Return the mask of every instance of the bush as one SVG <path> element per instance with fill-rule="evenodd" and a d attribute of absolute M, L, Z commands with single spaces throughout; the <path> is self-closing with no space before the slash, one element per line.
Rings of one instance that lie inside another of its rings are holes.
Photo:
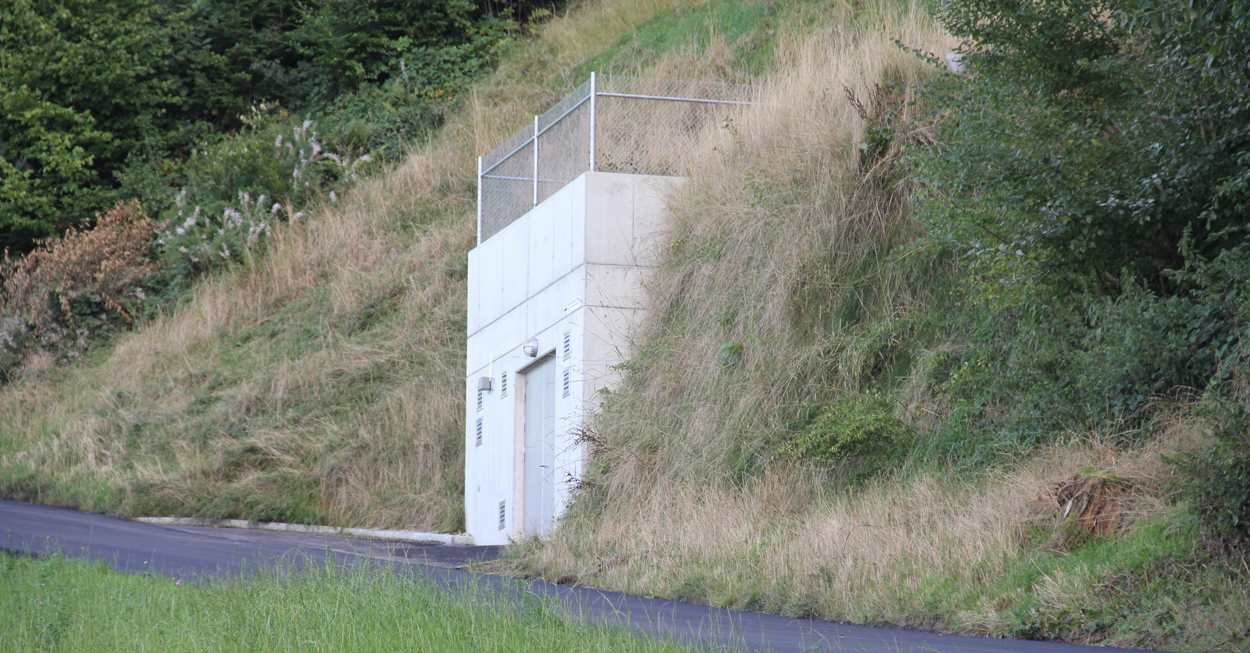
<path fill-rule="evenodd" d="M 441 120 L 446 104 L 495 61 L 497 48 L 517 26 L 510 18 L 495 16 L 473 0 L 410 3 L 387 0 L 239 0 L 227 3 L 190 0 L 14 0 L 6 2 L 4 29 L 0 30 L 0 239 L 14 251 L 29 252 L 35 239 L 51 236 L 109 206 L 115 199 L 159 195 L 159 176 L 148 173 L 176 168 L 198 144 L 239 132 L 253 106 L 271 102 L 306 118 L 345 111 L 358 120 L 367 111 L 360 105 L 390 98 L 389 83 L 401 79 L 406 91 L 373 121 L 382 140 L 393 140 L 388 127 L 407 143 Z M 164 207 L 147 206 L 156 215 Z"/>
<path fill-rule="evenodd" d="M 345 152 L 330 152 L 310 119 L 301 122 L 262 105 L 248 120 L 248 128 L 240 134 L 230 136 L 195 153 L 184 167 L 186 184 L 165 216 L 169 220 L 156 231 L 156 246 L 167 267 L 164 273 L 171 287 L 179 288 L 198 275 L 232 262 L 240 262 L 263 242 L 278 221 L 305 217 L 296 208 L 328 193 L 332 195 L 356 179 L 372 158 L 368 155 L 353 156 Z"/>
<path fill-rule="evenodd" d="M 1114 296 L 1121 291 L 1122 272 L 1161 295 L 1185 292 L 1167 273 L 1187 264 L 1182 242 L 1206 260 L 1241 244 L 1246 234 L 1246 203 L 1250 162 L 1243 154 L 1249 140 L 1250 85 L 1217 62 L 1202 68 L 1208 42 L 1245 50 L 1246 36 L 1201 38 L 1186 31 L 1193 9 L 1154 7 L 1154 3 L 1084 0 L 1036 3 L 1019 0 L 974 0 L 942 4 L 939 17 L 954 34 L 972 39 L 965 61 L 970 74 L 933 86 L 940 147 L 918 151 L 914 160 L 926 191 L 925 218 L 934 233 L 957 247 L 979 279 L 976 290 L 984 298 L 998 298 L 998 305 L 1040 304 L 1075 291 Z M 1243 2 L 1219 6 L 1234 15 Z"/>
<path fill-rule="evenodd" d="M 1126 292 L 1119 298 L 1076 296 L 1073 308 L 1053 307 L 1048 313 L 1030 314 L 1007 310 L 985 314 L 978 325 L 966 327 L 973 345 L 952 365 L 949 377 L 935 380 L 952 404 L 962 407 L 964 423 L 950 437 L 946 454 L 959 458 L 982 455 L 986 437 L 996 440 L 994 448 L 1017 452 L 1048 442 L 1058 433 L 1074 429 L 1093 429 L 1132 439 L 1146 437 L 1152 402 L 1156 397 L 1199 392 L 1220 384 L 1229 372 L 1224 367 L 1236 348 L 1243 323 L 1237 315 L 1242 296 L 1223 286 L 1197 288 L 1182 296 L 1160 296 L 1126 279 Z"/>
<path fill-rule="evenodd" d="M 1186 480 L 1179 485 L 1182 493 L 1189 501 L 1204 524 L 1215 531 L 1239 539 L 1250 540 L 1250 409 L 1242 402 L 1216 401 L 1208 409 L 1214 419 L 1214 444 L 1205 452 L 1181 456 L 1171 461 L 1185 474 Z"/>
<path fill-rule="evenodd" d="M 166 125 L 165 112 L 176 101 L 162 62 L 170 58 L 169 27 L 158 3 L 153 0 L 12 0 L 5 2 L 3 28 L 0 32 L 0 237 L 4 247 L 23 252 L 31 249 L 35 239 L 45 238 L 102 210 L 117 197 L 110 177 L 133 147 Z"/>
<path fill-rule="evenodd" d="M 146 295 L 143 282 L 158 267 L 149 255 L 149 244 L 156 227 L 136 202 L 118 204 L 106 213 L 99 216 L 93 229 L 80 231 L 71 227 L 61 240 L 43 240 L 36 250 L 15 262 L 7 263 L 9 273 L 0 300 L 6 322 L 3 345 L 11 356 L 2 373 L 7 378 L 11 367 L 20 361 L 28 348 L 41 347 L 56 351 L 81 350 L 116 326 L 131 324 L 142 315 Z"/>
<path fill-rule="evenodd" d="M 888 398 L 874 394 L 846 394 L 824 409 L 803 432 L 779 448 L 777 457 L 811 461 L 844 468 L 846 481 L 852 484 L 876 475 L 898 459 L 900 451 L 909 443 L 913 434 L 908 426 L 892 414 L 893 406 Z"/>

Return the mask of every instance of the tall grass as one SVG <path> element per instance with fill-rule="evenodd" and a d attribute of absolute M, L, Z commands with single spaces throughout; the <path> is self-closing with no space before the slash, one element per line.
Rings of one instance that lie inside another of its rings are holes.
<path fill-rule="evenodd" d="M 423 578 L 401 577 L 388 568 L 363 565 L 350 570 L 335 567 L 307 569 L 299 573 L 269 570 L 255 577 L 194 584 L 161 577 L 137 577 L 113 572 L 105 566 L 59 558 L 33 559 L 0 556 L 0 651 L 249 651 L 572 651 L 635 652 L 686 651 L 686 647 L 617 629 L 581 624 L 571 619 L 556 605 L 533 597 L 516 599 L 478 585 L 446 590 Z"/>
<path fill-rule="evenodd" d="M 704 164 L 691 171 L 692 183 L 672 204 L 675 219 L 664 249 L 664 261 L 649 290 L 651 312 L 627 381 L 596 424 L 604 437 L 597 454 L 609 469 L 602 478 L 609 504 L 692 482 L 730 487 L 766 462 L 771 437 L 786 428 L 804 405 L 826 400 L 835 392 L 856 390 L 890 375 L 895 350 L 925 318 L 954 270 L 930 252 L 910 246 L 917 233 L 906 211 L 905 188 L 889 177 L 889 160 L 864 161 L 858 144 L 865 140 L 865 125 L 846 93 L 868 100 L 871 116 L 906 111 L 908 90 L 876 92 L 876 88 L 913 88 L 930 72 L 889 38 L 894 35 L 916 46 L 938 51 L 948 40 L 917 6 L 887 9 L 872 4 L 856 10 L 838 5 L 833 27 L 783 35 L 777 49 L 776 73 L 765 80 L 770 91 L 766 106 L 745 114 L 710 145 Z M 736 362 L 726 364 L 723 351 L 737 351 Z"/>

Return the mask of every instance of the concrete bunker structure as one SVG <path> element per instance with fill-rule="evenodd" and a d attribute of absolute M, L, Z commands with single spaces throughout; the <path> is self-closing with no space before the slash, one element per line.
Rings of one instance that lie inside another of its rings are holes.
<path fill-rule="evenodd" d="M 642 316 L 643 280 L 654 263 L 668 219 L 666 198 L 686 181 L 672 174 L 684 168 L 701 138 L 738 105 L 751 104 L 751 87 L 592 75 L 590 80 L 479 162 L 478 246 L 469 253 L 466 377 L 465 480 L 465 526 L 476 544 L 498 544 L 551 532 L 567 505 L 582 470 L 584 451 L 578 436 L 583 419 L 601 402 L 600 393 L 617 379 L 616 365 L 628 358 L 632 330 Z"/>

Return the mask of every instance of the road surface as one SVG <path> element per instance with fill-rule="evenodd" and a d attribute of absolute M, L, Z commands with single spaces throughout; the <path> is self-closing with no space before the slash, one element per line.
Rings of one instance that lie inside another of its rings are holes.
<path fill-rule="evenodd" d="M 391 562 L 404 573 L 423 574 L 442 584 L 478 583 L 518 592 L 516 580 L 462 571 L 458 566 L 499 555 L 502 547 L 472 547 L 268 531 L 143 524 L 107 516 L 0 499 L 0 550 L 30 555 L 59 555 L 108 561 L 116 570 L 134 573 L 151 572 L 177 578 L 244 573 L 259 566 L 285 561 L 301 565 L 323 563 L 329 558 L 348 566 L 363 558 Z M 629 626 L 639 631 L 718 648 L 766 653 L 832 652 L 877 653 L 1108 653 L 1117 649 L 939 634 L 924 631 L 868 627 L 728 610 L 529 580 L 521 589 L 539 597 L 555 597 L 573 613 L 595 622 Z"/>

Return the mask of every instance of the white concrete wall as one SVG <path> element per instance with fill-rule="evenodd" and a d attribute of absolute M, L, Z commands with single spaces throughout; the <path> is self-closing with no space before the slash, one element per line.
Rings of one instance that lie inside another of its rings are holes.
<path fill-rule="evenodd" d="M 553 350 L 556 354 L 557 383 L 566 367 L 570 372 L 570 396 L 557 398 L 557 474 L 560 479 L 580 476 L 582 452 L 569 433 L 598 401 L 597 392 L 615 381 L 613 366 L 628 357 L 629 334 L 640 318 L 641 283 L 652 262 L 667 215 L 665 199 L 683 180 L 679 178 L 587 172 L 469 253 L 466 383 L 466 526 L 477 544 L 501 544 L 520 537 L 522 496 L 519 444 L 522 440 L 523 370 Z M 520 346 L 531 337 L 539 342 L 538 358 L 525 357 Z M 482 394 L 482 408 L 478 410 L 478 378 L 491 376 L 492 390 Z M 569 498 L 569 487 L 563 482 L 557 489 L 557 516 Z M 563 352 L 563 333 L 571 334 L 568 359 Z M 499 528 L 499 502 L 505 502 L 503 529 Z M 482 445 L 477 444 L 477 419 L 482 419 Z M 504 373 L 508 376 L 506 394 L 501 386 Z"/>

